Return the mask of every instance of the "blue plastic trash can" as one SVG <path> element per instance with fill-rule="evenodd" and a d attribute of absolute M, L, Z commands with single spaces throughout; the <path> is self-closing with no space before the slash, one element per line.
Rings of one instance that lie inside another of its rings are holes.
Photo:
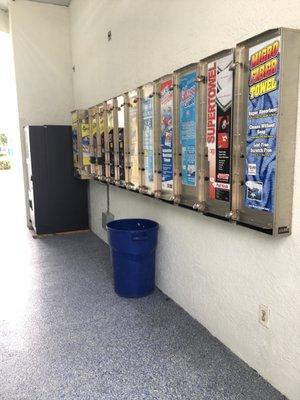
<path fill-rule="evenodd" d="M 134 298 L 146 296 L 153 292 L 155 287 L 155 253 L 157 242 L 158 223 L 145 219 L 122 219 L 109 222 L 107 226 L 109 244 L 110 244 L 113 269 L 114 273 L 114 284 L 116 293 L 120 296 Z"/>

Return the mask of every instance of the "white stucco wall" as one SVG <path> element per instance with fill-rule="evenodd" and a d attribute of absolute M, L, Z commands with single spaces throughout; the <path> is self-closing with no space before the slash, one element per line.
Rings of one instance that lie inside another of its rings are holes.
<path fill-rule="evenodd" d="M 28 205 L 28 185 L 26 168 L 24 134 L 23 127 L 27 125 L 61 124 L 66 125 L 70 124 L 70 116 L 74 103 L 73 95 L 72 72 L 69 15 L 69 8 L 23 0 L 9 1 L 9 14 L 10 28 L 15 66 L 15 71 L 19 117 L 20 139 L 23 154 L 22 158 L 24 175 L 25 201 L 27 213 L 27 223 L 29 220 Z"/>
<path fill-rule="evenodd" d="M 69 8 L 23 0 L 10 1 L 9 11 L 14 54 L 19 114 L 22 125 L 29 124 L 70 124 L 70 112 L 73 106 L 72 70 L 69 28 Z"/>
<path fill-rule="evenodd" d="M 160 230 L 157 263 L 157 285 L 238 355 L 292 400 L 300 399 L 300 189 L 300 140 L 297 140 L 293 227 L 293 236 L 277 240 L 260 233 L 213 219 L 139 195 L 116 188 L 111 187 L 111 210 L 116 218 L 140 216 L 152 218 L 160 222 Z M 76 67 L 74 78 L 75 108 L 88 107 L 133 88 L 222 49 L 232 47 L 238 42 L 270 28 L 281 26 L 300 28 L 300 3 L 296 0 L 286 2 L 279 0 L 252 1 L 188 0 L 124 0 L 120 1 L 102 0 L 71 0 L 71 35 L 73 63 Z M 103 185 L 90 182 L 90 208 L 92 229 L 102 238 L 107 237 L 101 227 L 101 212 L 105 209 L 106 191 Z M 258 322 L 258 311 L 260 303 L 269 306 L 271 311 L 270 329 L 265 329 Z M 106 35 L 112 29 L 112 41 L 108 43 Z"/>

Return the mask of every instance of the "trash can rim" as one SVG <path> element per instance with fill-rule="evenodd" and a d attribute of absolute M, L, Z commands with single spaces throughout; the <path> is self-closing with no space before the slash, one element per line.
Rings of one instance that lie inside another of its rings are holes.
<path fill-rule="evenodd" d="M 124 219 L 120 219 L 112 221 L 111 221 L 106 225 L 109 230 L 122 231 L 126 231 L 145 230 L 158 229 L 159 225 L 157 222 L 149 219 L 141 218 L 122 218 Z M 142 228 L 143 229 L 131 228 L 122 228 L 121 225 L 123 222 L 124 224 L 127 222 L 133 222 L 150 223 L 150 226 Z M 120 226 L 118 228 L 118 224 L 119 222 Z"/>

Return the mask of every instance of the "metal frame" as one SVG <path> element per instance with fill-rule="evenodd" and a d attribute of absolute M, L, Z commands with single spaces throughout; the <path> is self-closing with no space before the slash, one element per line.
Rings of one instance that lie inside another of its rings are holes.
<path fill-rule="evenodd" d="M 139 120 L 141 136 L 141 158 L 140 156 L 141 183 L 139 188 L 139 192 L 147 195 L 154 196 L 155 188 L 157 185 L 157 176 L 155 165 L 155 152 L 154 154 L 155 146 L 155 110 L 154 106 L 155 102 L 155 87 L 153 82 L 149 82 L 141 87 L 139 89 L 141 97 L 140 104 L 141 111 L 139 114 Z M 148 128 L 149 134 L 149 140 L 153 143 L 146 143 L 145 130 Z M 151 147 L 152 147 L 152 171 L 148 170 L 149 169 L 151 168 L 151 163 L 148 159 L 148 157 L 151 157 L 151 154 L 148 154 L 149 150 L 151 153 Z M 146 104 L 150 110 L 151 115 L 149 115 L 149 111 L 145 110 Z M 145 118 L 149 122 L 149 126 L 145 126 Z M 152 172 L 152 181 L 151 180 L 151 172 Z M 147 178 L 147 170 L 149 174 Z M 147 167 L 147 161 L 149 162 Z"/>
<path fill-rule="evenodd" d="M 155 123 L 155 152 L 156 174 L 157 177 L 155 191 L 155 197 L 170 202 L 174 202 L 174 152 L 175 148 L 174 143 L 174 109 L 175 111 L 174 102 L 174 79 L 173 74 L 168 74 L 155 81 L 155 116 L 156 114 Z M 172 154 L 170 158 L 172 165 L 172 178 L 165 182 L 163 182 L 163 170 L 164 166 L 163 163 L 164 151 L 162 139 L 162 135 L 165 135 L 168 128 L 170 129 L 168 133 L 169 134 L 170 148 Z M 162 86 L 164 86 L 164 94 L 171 96 L 170 102 L 172 105 L 169 118 L 166 123 L 171 125 L 167 128 L 164 124 L 162 112 L 162 101 L 164 98 L 162 94 Z"/>
<path fill-rule="evenodd" d="M 174 190 L 175 197 L 174 198 L 174 203 L 196 210 L 201 210 L 201 161 L 199 146 L 202 146 L 203 140 L 203 133 L 199 132 L 199 106 L 200 100 L 199 81 L 200 67 L 199 63 L 193 63 L 174 71 L 174 102 L 175 116 L 174 120 L 175 122 L 174 126 L 175 138 L 175 156 L 174 179 L 175 183 Z M 195 185 L 187 185 L 182 182 L 182 150 L 180 122 L 180 99 L 181 95 L 180 90 L 180 83 L 182 77 L 191 72 L 195 72 L 195 91 L 196 89 L 195 106 L 196 113 L 195 122 Z"/>
<path fill-rule="evenodd" d="M 300 52 L 300 31 L 286 28 L 278 28 L 263 33 L 238 44 L 236 52 L 236 74 L 235 107 L 234 116 L 235 120 L 234 131 L 234 148 L 233 171 L 234 175 L 232 203 L 232 218 L 239 223 L 255 228 L 276 236 L 291 235 L 292 205 L 293 197 L 296 129 L 297 125 L 297 114 Z M 246 166 L 246 145 L 247 119 L 248 111 L 247 106 L 249 91 L 248 81 L 249 73 L 249 49 L 257 45 L 278 37 L 281 38 L 280 60 L 279 109 L 277 113 L 278 121 L 276 135 L 276 172 L 274 196 L 274 212 L 250 208 L 244 204 L 246 189 L 245 180 Z"/>
<path fill-rule="evenodd" d="M 199 124 L 204 135 L 204 145 L 200 152 L 204 150 L 202 154 L 204 178 L 202 177 L 201 181 L 203 186 L 203 198 L 201 199 L 202 211 L 207 214 L 223 218 L 230 219 L 231 213 L 231 182 L 232 168 L 231 164 L 232 148 L 233 113 L 234 81 L 234 49 L 227 49 L 214 54 L 200 61 L 200 76 L 201 80 L 200 87 L 201 96 L 200 114 L 199 112 L 200 119 Z M 232 84 L 231 91 L 231 102 L 222 109 L 217 100 L 217 96 L 219 85 L 218 79 L 228 80 L 229 74 L 231 75 Z M 218 149 L 219 145 L 218 136 L 220 128 L 217 118 L 221 119 L 223 115 L 225 122 L 224 132 L 221 132 L 227 140 L 228 147 L 223 149 Z M 218 61 L 228 57 L 226 68 L 221 71 L 228 75 L 219 77 L 219 70 L 217 64 Z M 229 177 L 222 180 L 218 178 L 218 165 L 220 170 Z M 215 161 L 215 165 L 210 165 L 209 156 L 210 151 Z M 214 99 L 210 100 L 209 89 L 211 85 Z M 211 64 L 211 76 L 209 76 L 209 68 Z M 219 190 L 215 185 L 222 186 Z M 211 189 L 214 193 L 209 193 Z M 225 191 L 222 187 L 226 187 Z"/>
<path fill-rule="evenodd" d="M 88 110 L 76 110 L 71 113 L 72 117 L 73 135 L 75 134 L 75 128 L 77 133 L 77 145 L 78 155 L 74 154 L 74 158 L 73 158 L 75 170 L 75 176 L 84 179 L 91 179 L 90 168 L 90 156 L 88 156 L 88 162 L 86 161 L 87 155 L 84 159 L 83 153 L 82 136 L 83 131 L 88 131 L 84 137 L 88 137 L 88 152 L 90 149 L 90 144 L 89 121 L 89 115 Z M 73 146 L 73 152 L 75 149 Z M 77 157 L 77 162 L 75 161 Z"/>
<path fill-rule="evenodd" d="M 125 168 L 126 164 L 125 159 L 125 95 L 120 95 L 114 99 L 114 126 L 115 130 L 114 134 L 115 142 L 114 147 L 115 145 L 115 184 L 118 186 L 125 187 Z"/>
<path fill-rule="evenodd" d="M 126 188 L 134 191 L 138 191 L 141 184 L 141 139 L 139 117 L 141 110 L 140 89 L 136 89 L 126 93 L 126 129 L 127 134 L 126 137 L 126 144 L 125 148 L 126 152 Z"/>

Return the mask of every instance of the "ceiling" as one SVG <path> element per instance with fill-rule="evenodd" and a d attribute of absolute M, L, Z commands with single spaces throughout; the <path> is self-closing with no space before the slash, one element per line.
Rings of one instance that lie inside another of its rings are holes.
<path fill-rule="evenodd" d="M 28 0 L 30 1 L 34 1 L 43 3 L 56 4 L 54 5 L 68 6 L 71 2 L 71 0 Z M 0 9 L 4 9 L 7 10 L 8 6 L 8 4 L 9 0 L 0 0 Z"/>

